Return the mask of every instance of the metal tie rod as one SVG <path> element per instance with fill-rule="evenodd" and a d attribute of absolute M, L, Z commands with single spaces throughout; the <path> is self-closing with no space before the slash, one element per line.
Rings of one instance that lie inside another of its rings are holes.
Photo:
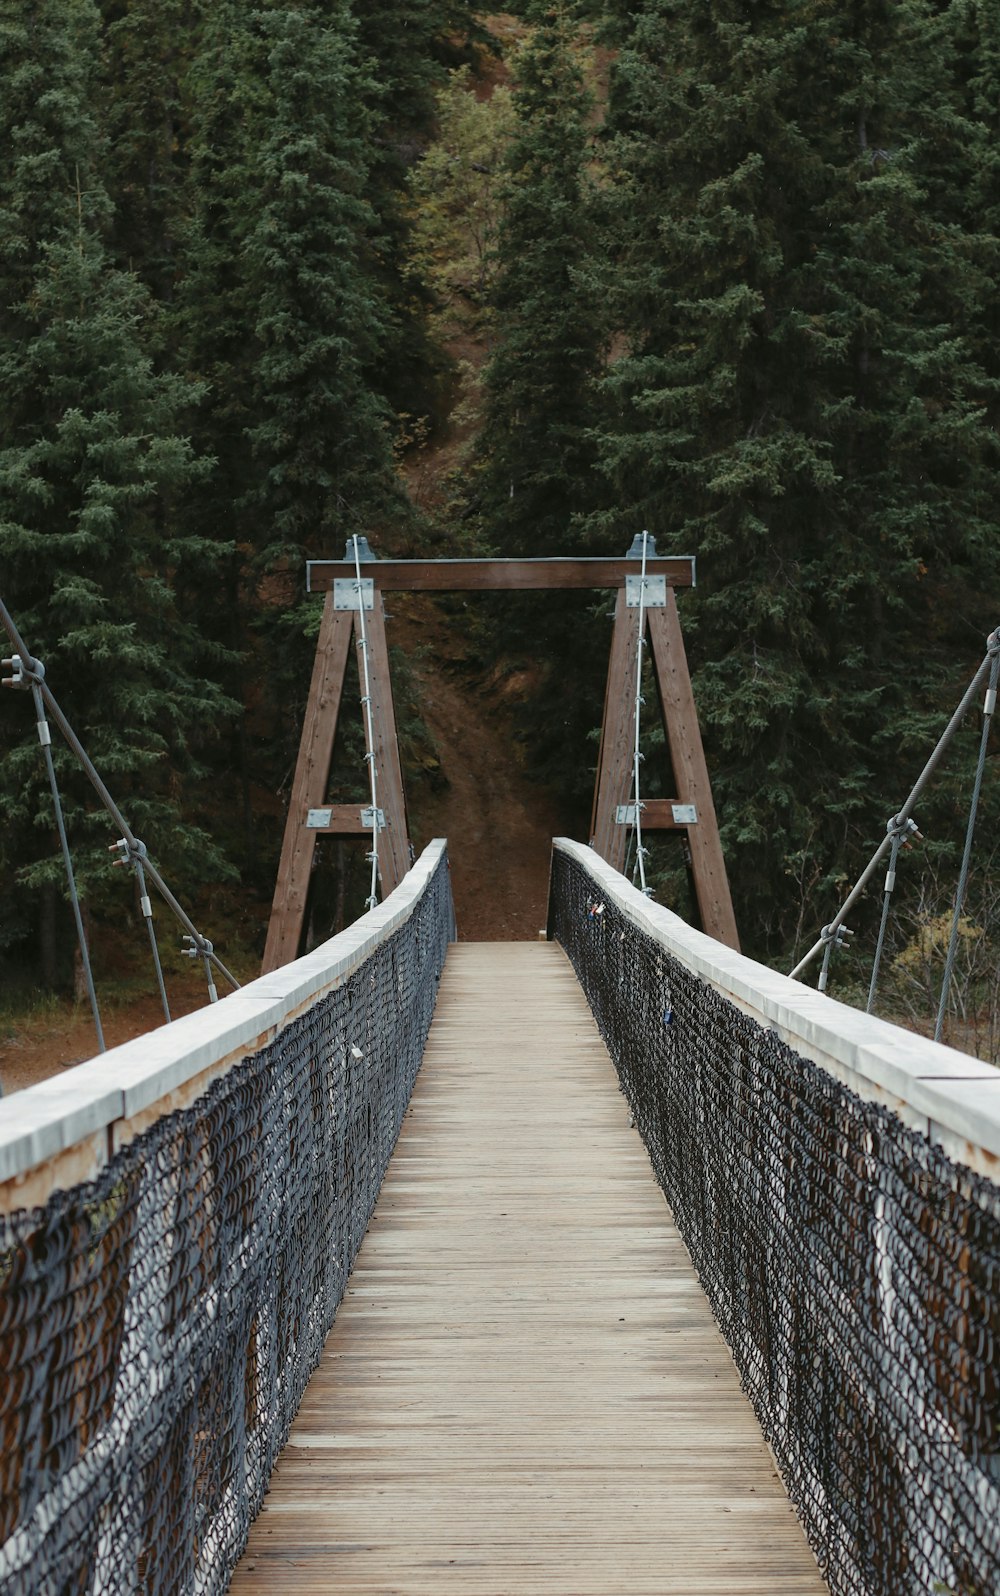
<path fill-rule="evenodd" d="M 113 819 L 129 849 L 137 854 L 141 846 L 79 740 L 43 676 L 38 684 L 52 718 L 58 726 L 69 747 L 76 756 L 106 810 Z M 203 937 L 148 857 L 143 854 L 145 872 L 175 916 L 192 938 L 200 953 L 214 964 L 235 991 L 240 989 L 240 984 L 219 958 L 208 940 Z M 14 652 L 21 656 L 26 673 L 32 674 L 37 663 L 28 650 L 4 602 L 0 598 L 0 621 L 9 636 Z"/>
<path fill-rule="evenodd" d="M 843 924 L 848 914 L 868 884 L 885 854 L 892 846 L 893 832 L 909 820 L 913 807 L 930 778 L 989 672 L 994 655 L 1000 650 L 1000 627 L 988 638 L 988 650 L 985 656 L 904 804 L 892 821 L 886 834 L 866 868 L 836 915 L 816 942 L 790 973 L 791 978 L 797 978 L 824 949 Z"/>

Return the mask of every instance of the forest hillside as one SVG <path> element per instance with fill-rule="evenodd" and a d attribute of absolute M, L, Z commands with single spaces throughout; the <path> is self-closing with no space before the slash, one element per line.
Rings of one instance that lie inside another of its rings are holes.
<path fill-rule="evenodd" d="M 699 581 L 680 609 L 744 949 L 786 968 L 826 921 L 884 833 L 1000 623 L 997 420 L 1000 413 L 1000 0 L 579 1 L 483 12 L 442 0 L 11 0 L 3 15 L 0 205 L 0 593 L 100 772 L 174 888 L 244 974 L 260 956 L 319 619 L 304 567 L 363 533 L 380 555 L 621 554 L 647 529 L 661 552 L 696 555 Z M 585 839 L 610 635 L 606 599 L 404 601 L 390 633 L 408 792 L 419 843 L 441 813 L 443 735 L 484 763 L 483 792 Z M 74 934 L 28 695 L 0 695 L 0 1002 L 72 987 Z M 918 816 L 925 841 L 902 867 L 891 1002 L 905 1011 L 934 980 L 966 819 L 980 726 L 971 715 Z M 108 857 L 109 827 L 66 749 L 55 751 L 86 919 L 109 934 L 103 980 L 143 934 L 137 904 Z M 308 924 L 314 942 L 363 910 L 365 866 L 356 848 L 320 849 Z M 963 940 L 969 993 L 996 975 L 1000 896 L 985 843 L 976 851 Z M 659 900 L 694 915 L 683 845 L 668 836 L 655 845 L 649 873 Z M 331 801 L 364 797 L 362 724 L 346 716 Z M 671 792 L 651 683 L 644 736 L 649 796 Z M 485 882 L 509 869 L 480 818 L 470 837 Z M 989 760 L 979 836 L 997 836 L 1000 784 Z M 433 709 L 435 683 L 470 715 L 469 728 Z M 846 993 L 863 975 L 871 937 L 840 974 Z M 878 923 L 878 892 L 855 920 L 861 934 Z"/>

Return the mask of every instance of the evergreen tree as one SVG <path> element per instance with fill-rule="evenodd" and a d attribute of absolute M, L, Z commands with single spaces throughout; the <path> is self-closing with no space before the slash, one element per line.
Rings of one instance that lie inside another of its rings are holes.
<path fill-rule="evenodd" d="M 3 254 L 0 264 L 0 559 L 4 598 L 47 667 L 49 680 L 99 768 L 159 857 L 176 866 L 198 851 L 200 872 L 223 862 L 178 815 L 178 782 L 196 773 L 191 751 L 227 706 L 218 691 L 198 673 L 205 651 L 173 600 L 173 581 L 179 569 L 211 571 L 211 549 L 183 530 L 180 497 L 205 471 L 180 427 L 192 394 L 187 382 L 155 370 L 155 310 L 137 279 L 109 264 L 104 242 L 111 211 L 99 170 L 100 142 L 91 111 L 98 44 L 98 17 L 91 0 L 39 0 L 29 26 L 7 24 L 8 91 L 3 102 L 3 142 L 15 156 L 0 195 Z M 0 765 L 6 817 L 3 869 L 33 884 L 60 879 L 61 865 L 50 840 L 51 815 L 30 724 L 23 702 L 5 695 L 9 745 Z M 80 816 L 86 784 L 71 778 L 69 816 L 76 837 L 91 835 L 95 845 L 80 861 L 81 884 L 92 896 L 107 875 L 107 824 Z"/>
<path fill-rule="evenodd" d="M 259 521 L 265 557 L 323 551 L 341 545 L 345 536 L 402 509 L 392 466 L 390 417 L 374 378 L 386 339 L 385 313 L 368 257 L 368 239 L 375 220 L 365 200 L 367 124 L 359 110 L 366 85 L 356 61 L 354 22 L 346 2 L 321 9 L 278 6 L 259 15 L 267 78 L 266 121 L 253 152 L 258 188 L 243 251 L 254 310 L 253 332 L 256 421 L 247 433 L 262 476 L 244 502 Z"/>
<path fill-rule="evenodd" d="M 447 364 L 432 339 L 427 321 L 433 297 L 413 266 L 412 221 L 408 187 L 409 175 L 434 133 L 437 91 L 444 77 L 443 61 L 470 44 L 473 34 L 478 34 L 468 5 L 459 0 L 442 6 L 434 0 L 355 0 L 358 56 L 366 70 L 365 101 L 370 130 L 366 145 L 368 174 L 365 193 L 376 218 L 372 259 L 387 312 L 390 336 L 380 368 L 380 379 L 393 412 L 419 418 L 440 411 Z"/>
<path fill-rule="evenodd" d="M 477 499 L 487 539 L 505 553 L 566 553 L 573 515 L 591 505 L 589 482 L 593 451 L 586 429 L 591 416 L 591 380 L 597 367 L 600 330 L 595 297 L 580 272 L 590 246 L 586 181 L 591 104 L 573 48 L 574 30 L 563 12 L 546 11 L 514 63 L 514 133 L 503 162 L 507 179 L 503 192 L 492 297 L 497 335 L 485 378 L 486 398 Z"/>
<path fill-rule="evenodd" d="M 757 951 L 776 951 L 791 935 L 798 906 L 784 884 L 810 849 L 843 870 L 857 828 L 870 840 L 876 813 L 897 801 L 899 749 L 925 747 L 943 669 L 979 649 L 987 626 L 975 594 L 990 533 L 983 490 L 991 472 L 992 440 L 983 420 L 984 375 L 954 326 L 954 304 L 977 294 L 961 239 L 932 213 L 918 153 L 938 132 L 946 85 L 915 6 L 681 4 L 648 0 L 622 21 L 608 127 L 606 237 L 620 355 L 606 374 L 600 457 L 621 509 L 600 519 L 602 529 L 643 525 L 700 558 L 700 592 L 684 612 L 698 667 L 696 686 L 742 927 Z"/>
<path fill-rule="evenodd" d="M 170 301 L 182 263 L 180 247 L 185 199 L 188 141 L 185 82 L 203 14 L 202 0 L 99 0 L 103 22 L 98 107 L 106 142 L 101 174 L 114 206 L 113 230 L 109 242 L 118 263 L 136 273 L 160 301 Z"/>

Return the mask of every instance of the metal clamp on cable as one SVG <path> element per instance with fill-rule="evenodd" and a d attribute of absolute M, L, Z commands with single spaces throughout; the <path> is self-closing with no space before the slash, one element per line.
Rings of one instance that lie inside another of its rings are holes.
<path fill-rule="evenodd" d="M 855 934 L 844 925 L 830 924 L 823 927 L 820 933 L 820 941 L 824 947 L 823 961 L 818 982 L 818 991 L 826 991 L 831 955 L 834 948 L 842 949 Z"/>
<path fill-rule="evenodd" d="M 183 943 L 190 944 L 183 950 L 187 957 L 194 959 L 202 958 L 210 1002 L 214 1003 L 218 1001 L 218 995 L 212 972 L 212 960 L 214 953 L 213 943 L 199 933 L 185 934 L 182 939 Z"/>
<path fill-rule="evenodd" d="M 0 685 L 12 688 L 26 690 L 35 685 L 40 685 L 45 676 L 45 668 L 42 662 L 30 656 L 16 653 L 0 660 L 2 667 L 11 671 L 11 676 L 2 678 Z"/>
<path fill-rule="evenodd" d="M 148 856 L 145 844 L 138 839 L 119 838 L 115 843 L 109 845 L 108 851 L 113 853 L 117 851 L 120 856 L 113 861 L 113 866 L 131 865 L 144 862 Z"/>
<path fill-rule="evenodd" d="M 895 887 L 896 861 L 900 848 L 909 848 L 913 840 L 922 841 L 923 835 L 912 818 L 903 818 L 899 815 L 894 815 L 886 822 L 886 833 L 893 846 L 884 886 L 885 893 L 891 894 Z"/>

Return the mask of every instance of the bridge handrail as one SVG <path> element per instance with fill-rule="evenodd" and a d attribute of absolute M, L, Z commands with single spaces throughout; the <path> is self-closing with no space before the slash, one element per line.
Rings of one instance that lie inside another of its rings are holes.
<path fill-rule="evenodd" d="M 103 1080 L 60 1116 L 50 1091 L 7 1137 L 22 1159 L 36 1147 L 61 1146 L 95 1115 L 100 1128 L 36 1172 L 59 1180 L 44 1203 L 23 1201 L 36 1173 L 8 1182 L 7 1194 L 23 1200 L 0 1214 L 0 1594 L 73 1590 L 81 1595 L 223 1596 L 351 1274 L 420 1066 L 454 922 L 445 848 L 437 842 L 382 907 L 311 955 L 95 1064 Z M 94 1175 L 67 1181 L 73 1151 L 103 1162 Z"/>
<path fill-rule="evenodd" d="M 113 1155 L 160 1115 L 188 1105 L 233 1064 L 269 1043 L 285 1024 L 343 982 L 412 915 L 446 850 L 446 840 L 437 838 L 428 845 L 400 885 L 382 904 L 302 958 L 251 982 L 226 997 L 0 1101 L 0 1213 L 44 1203 L 54 1189 L 94 1177 Z"/>
<path fill-rule="evenodd" d="M 720 946 L 643 897 L 589 849 L 559 840 L 553 858 L 550 927 L 577 972 L 617 1071 L 631 1114 L 833 1596 L 978 1596 L 1000 1590 L 1000 1185 L 996 1179 L 999 1071 L 837 1003 Z"/>
<path fill-rule="evenodd" d="M 864 1099 L 882 1102 L 955 1159 L 1000 1182 L 1000 1070 L 987 1063 L 844 1004 L 728 948 L 690 926 L 670 910 L 645 898 L 590 848 L 568 839 L 556 838 L 554 850 L 581 863 L 624 916 L 759 1023 L 771 1029 L 795 1051 L 821 1065 Z"/>

